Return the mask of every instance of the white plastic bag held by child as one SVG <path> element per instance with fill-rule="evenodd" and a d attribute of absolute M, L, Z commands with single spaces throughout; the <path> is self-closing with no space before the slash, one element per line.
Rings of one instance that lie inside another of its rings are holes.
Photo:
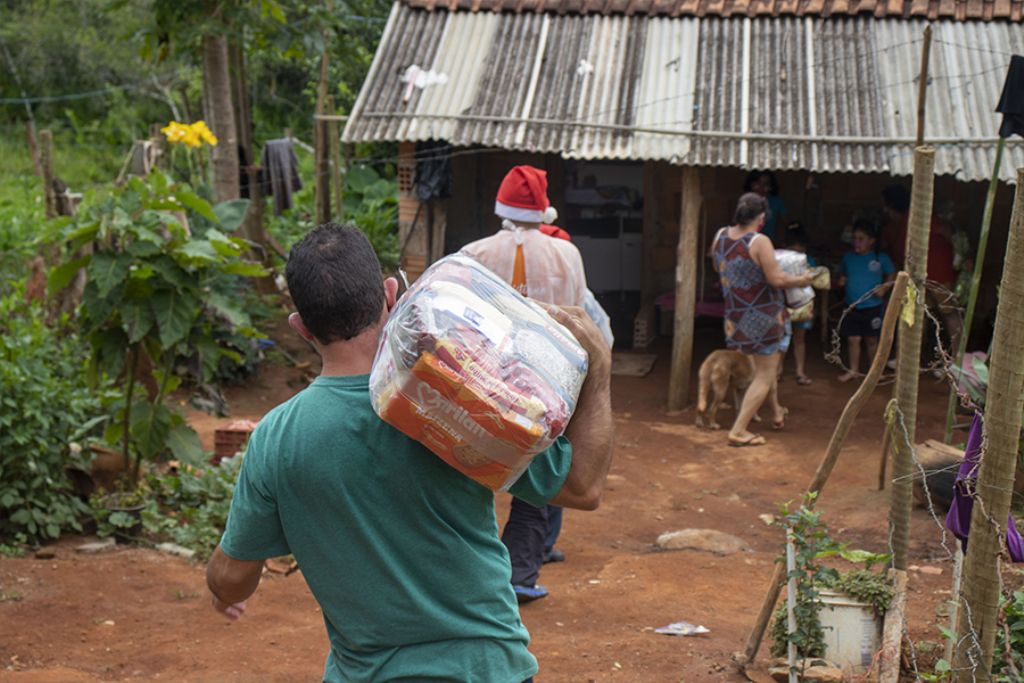
<path fill-rule="evenodd" d="M 572 335 L 543 310 L 475 260 L 463 255 L 452 255 L 437 262 L 424 273 L 399 302 L 386 325 L 370 377 L 371 397 L 375 411 L 387 422 L 418 441 L 459 471 L 493 490 L 505 490 L 517 480 L 534 456 L 549 447 L 563 432 L 572 416 L 587 369 L 587 354 Z"/>

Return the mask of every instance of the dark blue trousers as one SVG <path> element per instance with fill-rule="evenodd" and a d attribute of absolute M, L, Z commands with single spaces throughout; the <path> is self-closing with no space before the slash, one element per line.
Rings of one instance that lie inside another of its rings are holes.
<path fill-rule="evenodd" d="M 545 554 L 554 546 L 561 528 L 562 516 L 562 507 L 547 505 L 539 508 L 513 497 L 509 517 L 502 535 L 502 541 L 508 549 L 511 561 L 512 575 L 511 583 L 515 585 L 534 586 L 537 582 Z"/>

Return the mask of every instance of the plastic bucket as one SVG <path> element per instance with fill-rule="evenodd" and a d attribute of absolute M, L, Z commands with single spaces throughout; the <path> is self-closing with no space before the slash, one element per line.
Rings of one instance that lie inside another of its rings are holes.
<path fill-rule="evenodd" d="M 824 631 L 825 647 L 825 658 L 835 663 L 845 670 L 869 667 L 875 654 L 880 647 L 882 622 L 876 615 L 871 605 L 856 600 L 845 594 L 822 589 L 819 596 L 823 605 L 818 617 Z"/>

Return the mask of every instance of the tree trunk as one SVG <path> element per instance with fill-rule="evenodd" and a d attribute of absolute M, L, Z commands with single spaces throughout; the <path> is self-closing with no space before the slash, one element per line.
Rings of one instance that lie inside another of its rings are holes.
<path fill-rule="evenodd" d="M 218 202 L 240 198 L 238 153 L 237 149 L 238 141 L 232 97 L 232 87 L 229 66 L 228 42 L 224 36 L 208 35 L 203 38 L 203 70 L 205 90 L 208 100 L 206 108 L 209 118 L 208 125 L 219 140 L 212 152 L 214 179 L 214 196 Z"/>
<path fill-rule="evenodd" d="M 954 667 L 957 682 L 990 681 L 1001 584 L 1000 563 L 1014 483 L 1024 402 L 1024 169 L 1018 169 L 1016 192 L 1001 283 L 985 408 L 983 449 L 975 492 L 975 503 L 970 530 L 970 542 L 964 561 L 962 601 L 958 632 L 960 636 L 956 652 Z"/>
<path fill-rule="evenodd" d="M 314 184 L 315 212 L 316 223 L 320 224 L 331 220 L 330 176 L 330 155 L 327 123 L 315 117 L 314 124 L 314 138 L 315 180 Z M 328 87 L 329 43 L 328 34 L 324 32 L 324 50 L 321 56 L 316 106 L 315 111 L 318 116 L 326 113 Z"/>
<path fill-rule="evenodd" d="M 896 388 L 897 408 L 896 420 L 892 430 L 892 451 L 893 455 L 890 524 L 894 568 L 905 571 L 907 567 L 909 529 L 912 501 L 913 446 L 915 442 L 920 359 L 927 273 L 927 257 L 934 184 L 934 149 L 919 146 L 915 151 L 915 160 L 911 203 L 907 234 L 907 259 L 906 268 L 916 289 L 909 290 L 914 299 L 912 325 L 902 318 L 899 324 L 897 382 Z"/>

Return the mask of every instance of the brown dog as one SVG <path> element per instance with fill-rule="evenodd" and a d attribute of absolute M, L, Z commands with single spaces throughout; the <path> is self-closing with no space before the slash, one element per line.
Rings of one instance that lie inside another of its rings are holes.
<path fill-rule="evenodd" d="M 744 394 L 751 383 L 754 375 L 754 366 L 751 357 L 737 351 L 721 349 L 710 353 L 700 366 L 699 373 L 699 389 L 696 419 L 696 425 L 701 428 L 714 429 L 720 428 L 716 421 L 716 416 L 719 406 L 731 393 L 735 409 L 738 411 Z M 713 389 L 713 400 L 708 404 L 709 389 Z"/>

